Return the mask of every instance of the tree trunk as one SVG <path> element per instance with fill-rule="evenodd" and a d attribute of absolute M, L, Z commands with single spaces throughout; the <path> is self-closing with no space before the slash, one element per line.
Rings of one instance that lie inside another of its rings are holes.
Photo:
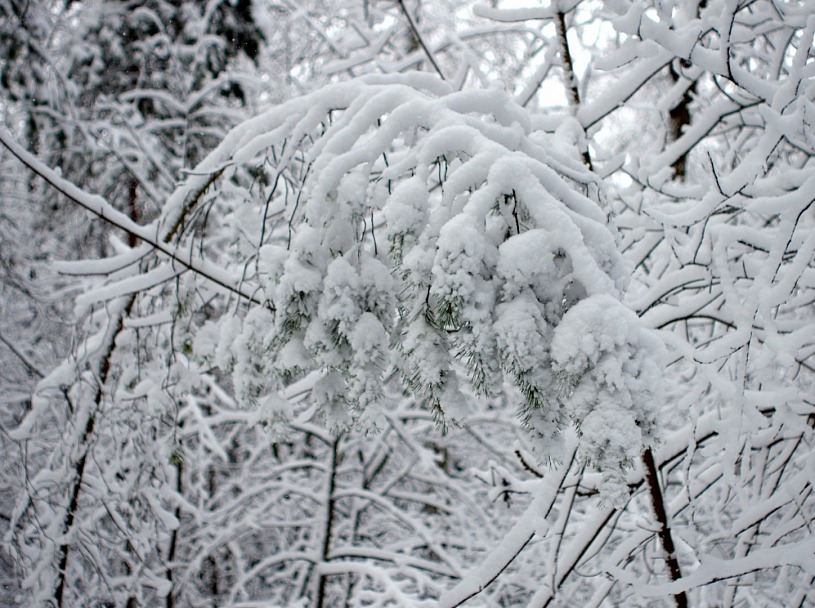
<path fill-rule="evenodd" d="M 680 580 L 682 576 L 676 553 L 671 530 L 665 506 L 664 496 L 661 489 L 657 470 L 652 452 L 650 448 L 643 453 L 643 459 L 646 470 L 646 477 L 652 502 L 653 510 L 659 526 L 658 535 L 664 550 L 670 578 L 672 582 Z M 688 608 L 687 596 L 683 591 L 674 595 L 675 604 L 677 608 Z"/>
<path fill-rule="evenodd" d="M 321 554 L 321 563 L 327 563 L 329 559 L 330 554 L 335 512 L 335 493 L 339 453 L 339 448 L 342 436 L 340 435 L 333 441 L 329 474 L 325 526 Z M 326 605 L 326 590 L 328 575 L 320 574 L 318 579 L 315 603 L 315 608 L 324 608 Z"/>

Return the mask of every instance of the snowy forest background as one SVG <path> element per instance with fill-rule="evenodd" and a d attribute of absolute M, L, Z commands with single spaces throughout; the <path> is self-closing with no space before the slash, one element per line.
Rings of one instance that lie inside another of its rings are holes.
<path fill-rule="evenodd" d="M 0 0 L 0 534 L 0 605 L 71 607 L 541 606 L 815 607 L 815 65 L 813 0 L 566 0 L 476 3 L 459 0 Z"/>

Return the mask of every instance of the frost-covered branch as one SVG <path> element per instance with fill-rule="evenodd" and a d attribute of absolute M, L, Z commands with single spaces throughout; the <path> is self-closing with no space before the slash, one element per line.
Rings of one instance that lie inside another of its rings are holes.
<path fill-rule="evenodd" d="M 73 202 L 136 239 L 142 240 L 177 264 L 205 278 L 221 288 L 244 298 L 253 303 L 258 303 L 252 294 L 245 291 L 240 285 L 236 285 L 232 277 L 195 254 L 193 247 L 186 252 L 168 244 L 166 239 L 160 237 L 158 226 L 140 226 L 125 214 L 118 211 L 100 197 L 83 191 L 44 165 L 4 133 L 0 131 L 0 141 L 12 154 L 64 196 Z M 200 198 L 214 181 L 220 176 L 223 170 L 221 169 L 212 173 L 195 198 Z M 173 237 L 172 232 L 167 238 Z"/>

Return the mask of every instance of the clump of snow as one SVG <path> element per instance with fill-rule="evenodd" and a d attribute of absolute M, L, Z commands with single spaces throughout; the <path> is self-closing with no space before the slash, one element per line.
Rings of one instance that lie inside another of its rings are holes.
<path fill-rule="evenodd" d="M 408 324 L 402 337 L 403 349 L 407 354 L 411 364 L 410 375 L 415 386 L 441 386 L 443 377 L 449 368 L 449 356 L 445 335 L 429 325 L 423 316 L 419 316 L 412 322 Z"/>
<path fill-rule="evenodd" d="M 560 400 L 566 413 L 579 426 L 584 457 L 606 472 L 619 471 L 631 465 L 646 446 L 652 445 L 655 439 L 656 417 L 663 399 L 664 346 L 654 333 L 644 328 L 635 314 L 611 296 L 592 296 L 578 303 L 569 310 L 555 329 L 552 341 L 552 368 L 560 382 Z M 622 478 L 620 474 L 609 478 L 609 489 Z"/>
<path fill-rule="evenodd" d="M 214 351 L 212 354 L 212 364 L 219 367 L 226 372 L 230 372 L 234 369 L 236 354 L 233 345 L 240 333 L 241 329 L 241 322 L 239 318 L 235 317 L 226 317 L 219 325 L 214 325 L 209 336 L 205 331 L 201 344 L 196 340 L 194 347 L 201 347 L 201 352 L 205 357 L 208 353 L 208 349 L 214 346 Z M 216 339 L 215 335 L 216 327 L 218 334 Z"/>
<path fill-rule="evenodd" d="M 357 298 L 359 290 L 359 279 L 356 271 L 345 258 L 337 258 L 329 264 L 327 270 L 319 305 L 319 315 L 321 320 L 330 325 L 336 325 L 336 330 L 342 335 L 347 336 L 350 332 L 353 324 L 358 318 L 360 314 L 360 303 Z"/>
<path fill-rule="evenodd" d="M 387 234 L 394 235 L 416 234 L 420 233 L 425 223 L 425 207 L 427 203 L 427 195 L 425 182 L 417 177 L 401 182 L 390 197 L 385 214 L 385 218 L 387 222 Z"/>
<path fill-rule="evenodd" d="M 442 306 L 450 309 L 451 322 L 459 325 L 462 316 L 468 316 L 464 309 L 472 306 L 476 301 L 476 296 L 486 288 L 484 277 L 489 276 L 493 265 L 494 252 L 489 249 L 483 232 L 476 227 L 474 217 L 463 214 L 452 219 L 443 226 L 438 239 L 432 270 L 433 279 L 430 290 L 431 295 L 438 298 Z"/>
<path fill-rule="evenodd" d="M 547 325 L 540 305 L 531 293 L 520 294 L 508 302 L 499 306 L 495 326 L 498 350 L 503 366 L 517 375 L 523 375 L 529 378 L 533 377 L 536 371 L 545 370 L 548 366 L 549 356 L 548 347 L 551 341 L 551 328 Z"/>
<path fill-rule="evenodd" d="M 325 425 L 333 431 L 345 430 L 351 426 L 351 414 L 344 396 L 348 386 L 338 371 L 326 371 L 315 383 L 312 390 L 312 399 L 319 407 L 318 414 Z"/>
<path fill-rule="evenodd" d="M 357 422 L 364 430 L 381 429 L 383 425 L 383 385 L 382 376 L 388 365 L 388 333 L 380 321 L 371 312 L 365 312 L 360 317 L 350 337 L 350 345 L 353 352 L 349 398 L 352 408 L 363 416 Z"/>
<path fill-rule="evenodd" d="M 289 253 L 285 248 L 278 245 L 268 244 L 260 248 L 258 254 L 258 262 L 259 278 L 267 299 L 273 298 L 275 289 L 284 270 L 284 266 Z"/>
<path fill-rule="evenodd" d="M 266 395 L 261 401 L 259 405 L 258 410 L 262 427 L 266 431 L 273 442 L 278 442 L 284 439 L 288 433 L 288 427 L 293 416 L 293 409 L 287 399 L 275 392 Z"/>
<path fill-rule="evenodd" d="M 271 369 L 273 359 L 271 359 L 274 319 L 270 311 L 263 307 L 255 307 L 246 315 L 241 333 L 234 341 L 235 362 L 233 374 L 233 382 L 238 401 L 245 406 L 256 406 L 260 397 L 271 387 L 276 389 L 277 383 Z"/>

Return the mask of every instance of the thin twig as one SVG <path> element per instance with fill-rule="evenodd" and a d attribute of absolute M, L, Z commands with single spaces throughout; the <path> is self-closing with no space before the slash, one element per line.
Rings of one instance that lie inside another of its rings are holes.
<path fill-rule="evenodd" d="M 32 374 L 41 379 L 44 378 L 44 373 L 33 363 L 18 349 L 0 333 L 0 340 L 25 366 Z"/>
<path fill-rule="evenodd" d="M 423 50 L 429 61 L 442 80 L 447 80 L 444 74 L 435 60 L 432 54 L 425 43 L 419 31 L 417 26 L 404 3 L 404 0 L 398 0 L 399 5 L 408 22 L 411 29 L 415 37 Z"/>

